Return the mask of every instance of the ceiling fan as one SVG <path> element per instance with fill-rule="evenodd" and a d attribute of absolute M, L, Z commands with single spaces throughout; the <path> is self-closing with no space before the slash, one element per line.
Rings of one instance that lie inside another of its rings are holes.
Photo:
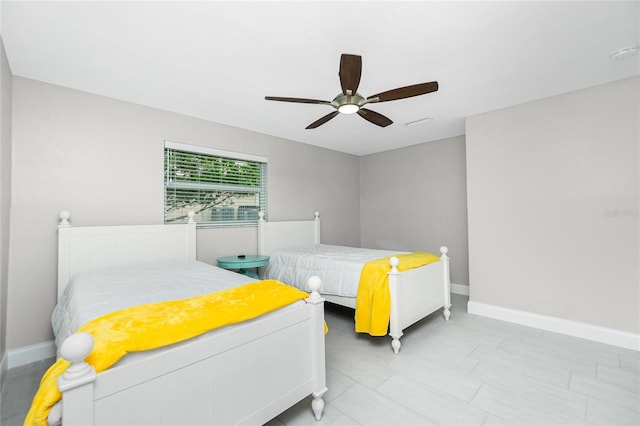
<path fill-rule="evenodd" d="M 265 100 L 287 102 L 330 105 L 336 110 L 322 117 L 305 128 L 314 129 L 329 121 L 340 113 L 347 114 L 357 113 L 366 120 L 381 127 L 386 127 L 394 122 L 383 115 L 371 110 L 362 107 L 367 104 L 390 101 L 412 97 L 438 91 L 438 83 L 435 81 L 407 86 L 379 93 L 365 98 L 357 92 L 360 81 L 362 68 L 362 59 L 360 55 L 342 54 L 340 61 L 339 75 L 342 91 L 331 101 L 301 98 L 265 96 Z"/>

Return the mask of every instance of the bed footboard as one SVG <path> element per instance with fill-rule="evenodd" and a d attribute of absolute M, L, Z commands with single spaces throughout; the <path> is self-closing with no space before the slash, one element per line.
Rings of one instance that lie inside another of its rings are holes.
<path fill-rule="evenodd" d="M 324 406 L 323 397 L 326 391 L 324 331 L 324 300 L 318 292 L 321 279 L 313 277 L 308 281 L 312 292 L 306 302 L 273 315 L 248 321 L 229 329 L 206 335 L 149 355 L 143 359 L 116 366 L 99 374 L 84 360 L 92 349 L 93 341 L 90 335 L 81 333 L 70 336 L 61 347 L 61 354 L 72 363 L 58 381 L 63 400 L 50 412 L 49 424 L 80 425 L 126 424 L 131 425 L 170 424 L 263 424 L 309 395 L 313 395 L 312 408 L 316 419 L 320 420 Z"/>
<path fill-rule="evenodd" d="M 399 352 L 401 345 L 400 340 L 404 329 L 439 309 L 443 307 L 443 314 L 446 321 L 450 319 L 450 282 L 448 249 L 444 246 L 440 248 L 441 254 L 440 261 L 422 267 L 399 272 L 397 258 L 393 258 L 391 271 L 389 273 L 389 284 L 391 295 L 391 306 L 389 330 L 389 334 L 392 338 L 392 347 L 395 353 Z M 319 212 L 314 212 L 314 220 L 308 221 L 266 222 L 261 211 L 258 222 L 258 253 L 264 255 L 270 255 L 275 251 L 283 248 L 303 245 L 320 243 L 320 225 Z M 332 295 L 325 295 L 328 301 L 354 309 L 356 305 L 355 297 L 348 297 Z"/>
<path fill-rule="evenodd" d="M 401 345 L 400 339 L 404 329 L 439 309 L 443 307 L 443 315 L 446 321 L 450 319 L 450 282 L 448 248 L 444 246 L 440 248 L 441 254 L 440 261 L 421 267 L 400 272 L 397 268 L 399 262 L 397 258 L 391 258 L 390 263 L 392 267 L 389 273 L 389 285 L 391 296 L 390 329 L 389 334 L 392 338 L 392 347 L 395 353 L 399 352 Z"/>

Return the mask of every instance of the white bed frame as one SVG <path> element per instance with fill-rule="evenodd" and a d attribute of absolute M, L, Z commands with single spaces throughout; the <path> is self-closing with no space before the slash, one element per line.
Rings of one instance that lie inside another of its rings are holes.
<path fill-rule="evenodd" d="M 444 246 L 440 248 L 441 254 L 440 261 L 421 267 L 400 272 L 397 268 L 399 259 L 392 257 L 390 261 L 389 284 L 391 296 L 391 305 L 389 334 L 392 338 L 392 349 L 397 355 L 401 346 L 400 340 L 404 329 L 439 309 L 443 307 L 443 315 L 446 321 L 450 319 L 450 281 L 448 249 Z M 315 212 L 315 218 L 310 221 L 289 221 L 269 222 L 264 220 L 264 215 L 261 211 L 259 215 L 258 228 L 258 248 L 259 254 L 268 255 L 279 249 L 308 244 L 320 244 L 320 225 L 319 212 Z M 327 301 L 355 309 L 355 298 L 346 297 L 322 294 Z"/>
<path fill-rule="evenodd" d="M 85 360 L 94 344 L 90 335 L 82 333 L 73 334 L 61 345 L 60 354 L 73 363 L 58 380 L 62 398 L 49 415 L 49 424 L 80 425 L 197 425 L 263 424 L 309 395 L 313 397 L 311 405 L 316 419 L 320 419 L 324 406 L 323 396 L 326 391 L 323 299 L 318 292 L 320 280 L 315 276 L 308 281 L 312 292 L 306 303 L 203 336 L 150 354 L 142 359 L 120 364 L 98 374 Z M 124 266 L 151 260 L 196 259 L 196 226 L 192 219 L 189 224 L 96 227 L 70 227 L 68 212 L 61 212 L 59 228 L 59 256 L 58 293 L 62 292 L 69 279 L 79 272 L 98 268 Z"/>

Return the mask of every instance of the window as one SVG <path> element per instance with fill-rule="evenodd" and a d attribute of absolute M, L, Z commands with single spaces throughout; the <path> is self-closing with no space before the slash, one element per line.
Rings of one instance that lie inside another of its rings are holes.
<path fill-rule="evenodd" d="M 195 220 L 200 224 L 228 225 L 257 223 L 259 211 L 267 212 L 267 163 L 266 158 L 250 155 L 222 151 L 165 141 L 164 157 L 165 181 L 165 223 L 182 223 L 188 220 L 187 214 L 191 209 L 196 213 Z"/>

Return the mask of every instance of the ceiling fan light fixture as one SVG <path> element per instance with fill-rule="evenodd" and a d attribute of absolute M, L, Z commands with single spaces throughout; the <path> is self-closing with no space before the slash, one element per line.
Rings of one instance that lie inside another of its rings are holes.
<path fill-rule="evenodd" d="M 356 104 L 345 104 L 338 107 L 338 111 L 341 113 L 346 114 L 352 114 L 357 112 L 361 108 Z"/>

